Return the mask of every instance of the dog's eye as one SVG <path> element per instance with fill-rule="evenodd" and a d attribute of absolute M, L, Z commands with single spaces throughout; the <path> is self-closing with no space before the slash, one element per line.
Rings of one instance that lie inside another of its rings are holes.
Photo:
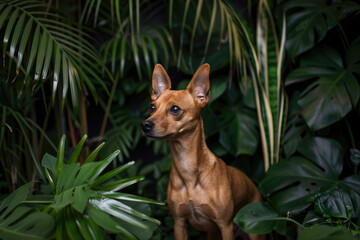
<path fill-rule="evenodd" d="M 171 107 L 170 112 L 172 115 L 177 115 L 181 112 L 181 108 L 178 106 L 175 105 Z"/>
<path fill-rule="evenodd" d="M 149 107 L 149 112 L 152 113 L 156 110 L 154 109 L 156 109 L 154 104 L 150 104 Z"/>

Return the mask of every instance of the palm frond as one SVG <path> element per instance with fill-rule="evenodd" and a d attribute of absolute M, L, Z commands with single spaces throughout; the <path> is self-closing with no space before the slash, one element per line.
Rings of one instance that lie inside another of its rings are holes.
<path fill-rule="evenodd" d="M 17 62 L 16 67 L 16 75 L 19 75 L 21 65 L 27 70 L 24 73 L 25 79 L 33 79 L 32 84 L 34 89 L 40 82 L 48 79 L 52 79 L 52 99 L 54 100 L 58 88 L 62 85 L 62 98 L 65 99 L 70 88 L 73 106 L 76 111 L 77 105 L 77 99 L 78 91 L 87 86 L 97 102 L 97 93 L 92 79 L 94 79 L 107 91 L 108 91 L 101 76 L 101 69 L 106 69 L 100 60 L 94 48 L 87 39 L 91 38 L 83 30 L 81 26 L 75 26 L 70 23 L 59 15 L 48 12 L 45 17 L 43 12 L 39 12 L 39 9 L 46 9 L 47 5 L 41 3 L 33 0 L 25 1 L 7 0 L 0 3 L 0 29 L 5 29 L 2 43 L 3 59 L 8 52 L 10 59 L 10 65 L 13 58 Z M 28 81 L 24 81 L 24 85 L 28 84 Z"/>

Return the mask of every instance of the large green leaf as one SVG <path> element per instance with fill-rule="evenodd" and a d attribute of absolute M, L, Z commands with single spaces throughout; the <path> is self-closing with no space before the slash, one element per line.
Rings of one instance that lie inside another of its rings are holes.
<path fill-rule="evenodd" d="M 32 209 L 28 207 L 17 207 L 13 212 L 4 219 L 4 221 L 0 221 L 0 238 L 6 240 L 11 240 L 15 239 L 22 240 L 32 240 L 45 239 L 46 235 L 53 229 L 54 224 L 54 220 L 49 214 L 41 212 L 32 212 Z"/>
<path fill-rule="evenodd" d="M 304 156 L 309 159 L 319 167 L 325 172 L 325 176 L 331 179 L 337 179 L 341 172 L 343 167 L 342 146 L 335 140 L 318 137 L 312 138 L 305 138 L 297 148 L 298 152 Z"/>
<path fill-rule="evenodd" d="M 26 199 L 28 194 L 31 182 L 19 188 L 3 200 L 0 204 L 0 238 L 5 240 L 9 240 L 16 239 L 23 240 L 44 239 L 46 236 L 52 229 L 54 225 L 54 221 L 52 217 L 47 213 L 39 212 L 34 208 L 26 207 L 21 205 Z"/>
<path fill-rule="evenodd" d="M 232 121 L 226 125 L 220 131 L 220 142 L 223 147 L 229 152 L 230 152 L 235 156 L 242 154 L 253 155 L 257 148 L 259 142 L 259 138 L 257 130 L 257 120 L 253 112 L 249 111 L 238 111 L 235 115 Z"/>
<path fill-rule="evenodd" d="M 271 199 L 281 214 L 287 214 L 289 211 L 291 215 L 296 215 L 310 205 L 309 198 L 312 194 L 317 192 L 319 188 L 336 184 L 342 169 L 342 159 L 341 146 L 334 140 L 317 137 L 304 139 L 298 146 L 298 151 L 305 157 L 294 156 L 287 162 L 280 163 L 270 168 L 265 177 L 259 186 L 260 191 L 265 195 L 272 193 Z"/>
<path fill-rule="evenodd" d="M 315 202 L 314 210 L 319 214 L 321 214 L 326 217 L 333 217 L 346 218 L 355 217 L 355 211 L 358 211 L 357 206 L 358 208 L 359 195 L 357 195 L 357 198 L 352 199 L 350 195 L 352 193 L 352 189 L 344 188 L 334 185 L 336 186 L 331 186 L 322 190 L 321 194 L 315 197 L 314 204 Z"/>
<path fill-rule="evenodd" d="M 29 188 L 31 183 L 28 183 L 24 185 L 17 189 L 7 197 L 0 203 L 0 211 L 3 211 L 6 207 L 6 209 L 0 217 L 0 219 L 2 219 L 9 213 L 18 205 L 27 198 L 29 192 Z"/>
<path fill-rule="evenodd" d="M 354 74 L 357 68 L 355 63 L 357 58 L 349 57 L 349 64 L 345 65 L 339 53 L 329 47 L 322 47 L 303 58 L 299 68 L 290 73 L 286 81 L 288 85 L 311 79 L 315 79 L 302 93 L 298 102 L 302 109 L 302 114 L 311 130 L 318 130 L 334 123 L 341 119 L 349 113 L 358 102 L 360 97 L 360 86 Z M 359 45 L 355 41 L 353 47 L 349 51 Z"/>
<path fill-rule="evenodd" d="M 233 221 L 238 224 L 243 230 L 249 233 L 256 234 L 266 234 L 271 232 L 275 229 L 283 229 L 286 219 L 281 217 L 281 216 L 266 203 L 253 203 L 247 205 L 241 209 L 236 215 Z"/>
<path fill-rule="evenodd" d="M 284 8 L 287 13 L 287 26 L 288 32 L 286 45 L 287 51 L 292 59 L 314 47 L 316 43 L 320 42 L 324 38 L 328 31 L 339 23 L 339 21 L 353 11 L 359 11 L 360 5 L 354 1 L 337 1 L 333 0 L 329 1 L 325 0 L 304 0 L 302 1 L 292 0 L 284 3 Z"/>

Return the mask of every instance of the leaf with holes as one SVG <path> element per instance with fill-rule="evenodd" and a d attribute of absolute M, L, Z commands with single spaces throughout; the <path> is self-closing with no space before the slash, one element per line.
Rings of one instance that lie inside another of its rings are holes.
<path fill-rule="evenodd" d="M 272 166 L 259 186 L 260 191 L 265 195 L 270 194 L 270 197 L 281 214 L 286 214 L 289 212 L 293 215 L 299 214 L 310 205 L 309 199 L 312 195 L 320 190 L 320 188 L 335 184 L 337 182 L 342 169 L 342 150 L 340 144 L 333 140 L 318 137 L 304 139 L 298 146 L 298 151 L 302 156 L 294 156 L 289 161 Z"/>
<path fill-rule="evenodd" d="M 360 46 L 360 41 L 355 41 L 347 52 L 348 58 L 346 65 L 343 61 L 339 53 L 330 47 L 325 46 L 317 49 L 303 58 L 299 68 L 290 73 L 286 80 L 286 85 L 297 83 L 304 81 L 314 80 L 301 94 L 298 103 L 302 110 L 302 114 L 308 125 L 312 130 L 318 130 L 328 126 L 338 121 L 348 114 L 358 102 L 360 97 L 360 86 L 354 74 L 359 67 L 356 63 L 359 59 L 352 56 L 350 52 Z"/>

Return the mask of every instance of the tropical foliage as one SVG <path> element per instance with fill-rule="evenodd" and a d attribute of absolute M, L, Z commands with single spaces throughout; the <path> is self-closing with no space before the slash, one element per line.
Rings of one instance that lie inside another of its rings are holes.
<path fill-rule="evenodd" d="M 104 239 L 104 231 L 123 235 L 127 239 L 149 239 L 160 222 L 137 210 L 138 209 L 145 210 L 148 203 L 158 204 L 162 203 L 134 195 L 117 192 L 127 187 L 142 180 L 144 177 L 118 178 L 119 174 L 135 163 L 131 162 L 122 165 L 102 175 L 105 169 L 118 155 L 120 151 L 116 151 L 103 160 L 94 162 L 103 144 L 99 145 L 84 162 L 80 167 L 78 159 L 87 136 L 85 135 L 80 141 L 68 160 L 64 159 L 65 145 L 65 135 L 60 142 L 57 157 L 48 154 L 44 155 L 42 162 L 47 179 L 42 187 L 51 189 L 49 194 L 41 194 L 28 197 L 30 184 L 26 184 L 15 191 L 2 201 L 1 212 L 0 235 L 4 239 L 42 239 L 51 235 L 57 239 L 79 238 L 84 239 Z M 29 208 L 30 204 L 36 204 Z"/>
<path fill-rule="evenodd" d="M 206 138 L 209 148 L 229 164 L 242 169 L 257 183 L 266 202 L 243 207 L 234 220 L 247 231 L 254 233 L 270 233 L 274 239 L 307 239 L 309 235 L 320 238 L 347 239 L 359 234 L 359 190 L 360 138 L 357 127 L 359 120 L 360 32 L 353 24 L 359 21 L 360 6 L 357 1 L 333 0 L 232 1 L 228 0 L 199 1 L 97 0 L 70 1 L 4 0 L 0 4 L 0 49 L 3 59 L 0 69 L 0 161 L 1 165 L 0 180 L 0 236 L 4 238 L 29 239 L 78 237 L 87 238 L 114 236 L 118 238 L 161 239 L 172 237 L 173 223 L 166 206 L 148 206 L 153 203 L 166 201 L 166 189 L 171 162 L 168 145 L 164 142 L 151 142 L 141 137 L 140 122 L 146 118 L 151 88 L 151 71 L 156 62 L 163 64 L 172 78 L 174 88 L 181 89 L 187 86 L 189 79 L 200 64 L 207 62 L 211 65 L 211 100 L 203 112 Z M 201 239 L 202 235 L 189 231 L 194 238 Z M 119 193 L 123 186 L 128 193 Z M 65 142 L 64 134 L 68 135 L 69 143 Z M 136 187 L 128 185 L 137 182 Z"/>

